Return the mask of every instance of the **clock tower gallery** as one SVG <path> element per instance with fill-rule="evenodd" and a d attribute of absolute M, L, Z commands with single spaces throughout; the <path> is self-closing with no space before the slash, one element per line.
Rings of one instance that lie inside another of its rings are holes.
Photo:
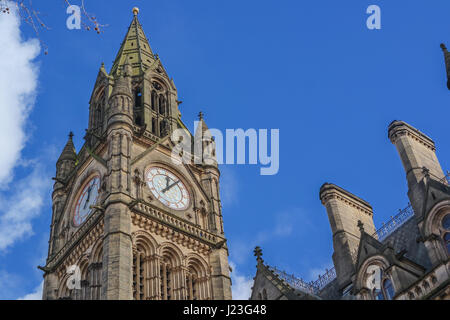
<path fill-rule="evenodd" d="M 190 164 L 174 164 L 171 158 L 173 144 L 170 137 L 174 129 L 188 130 L 181 120 L 176 87 L 167 74 L 158 56 L 153 53 L 138 18 L 139 9 L 133 8 L 134 16 L 110 72 L 106 71 L 103 64 L 99 70 L 90 102 L 89 123 L 85 138 L 85 143 L 79 152 L 75 151 L 72 133 L 56 164 L 56 177 L 52 196 L 53 208 L 48 255 L 45 267 L 38 267 L 44 271 L 43 299 L 134 299 L 138 300 L 231 299 L 231 282 L 229 274 L 228 251 L 224 234 L 219 192 L 219 170 L 216 164 L 200 160 Z M 201 115 L 196 134 L 208 145 L 214 143 Z"/>

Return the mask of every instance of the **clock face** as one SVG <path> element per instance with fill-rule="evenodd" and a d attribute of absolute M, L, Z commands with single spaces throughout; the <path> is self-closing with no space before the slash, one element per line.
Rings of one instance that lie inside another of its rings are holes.
<path fill-rule="evenodd" d="M 74 226 L 80 226 L 88 217 L 91 213 L 93 209 L 90 208 L 90 206 L 95 205 L 97 201 L 99 193 L 100 185 L 100 178 L 97 176 L 91 179 L 84 187 L 78 199 L 76 204 L 75 211 L 73 219 Z"/>
<path fill-rule="evenodd" d="M 165 169 L 157 167 L 152 167 L 147 171 L 146 178 L 147 184 L 154 196 L 162 203 L 166 206 L 175 210 L 183 210 L 187 208 L 189 204 L 189 193 L 183 183 L 176 175 Z"/>

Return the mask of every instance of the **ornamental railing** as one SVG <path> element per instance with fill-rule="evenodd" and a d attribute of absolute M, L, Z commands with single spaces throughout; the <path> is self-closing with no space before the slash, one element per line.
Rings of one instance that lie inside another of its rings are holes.
<path fill-rule="evenodd" d="M 325 269 L 325 273 L 323 275 L 319 275 L 318 279 L 317 280 L 313 282 L 314 287 L 318 288 L 318 290 L 322 290 L 322 289 L 336 278 L 336 271 L 334 267 L 330 269 Z"/>
<path fill-rule="evenodd" d="M 378 238 L 379 241 L 383 241 L 385 239 L 401 226 L 415 215 L 412 207 L 410 202 L 407 207 L 403 209 L 399 210 L 398 214 L 385 223 L 382 223 L 382 227 L 379 228 L 373 235 L 373 236 Z"/>
<path fill-rule="evenodd" d="M 284 271 L 280 270 L 275 267 L 272 267 L 271 270 L 273 272 L 282 280 L 286 282 L 291 287 L 307 293 L 314 294 L 319 294 L 320 290 L 321 290 L 332 281 L 336 278 L 336 272 L 334 266 L 331 270 L 326 269 L 326 271 L 323 275 L 319 275 L 318 279 L 314 281 L 307 282 L 301 278 L 299 278 L 292 274 L 289 274 Z"/>
<path fill-rule="evenodd" d="M 284 271 L 280 270 L 275 267 L 270 267 L 271 271 L 275 273 L 280 279 L 284 281 L 290 286 L 306 293 L 317 294 L 326 286 L 336 278 L 336 271 L 334 267 L 329 270 L 327 268 L 323 275 L 319 275 L 318 280 L 307 282 L 301 278 L 298 278 L 294 275 L 289 274 Z M 414 215 L 413 208 L 409 202 L 407 207 L 399 210 L 398 214 L 385 223 L 382 223 L 382 226 L 372 235 L 380 241 L 384 240 L 401 226 L 411 219 Z M 444 178 L 438 180 L 445 184 L 450 185 L 450 173 L 448 170 Z M 352 253 L 352 257 L 356 262 L 358 251 L 356 248 Z"/>
<path fill-rule="evenodd" d="M 445 184 L 450 185 L 450 171 L 447 171 L 446 176 L 440 180 L 441 182 Z"/>
<path fill-rule="evenodd" d="M 300 278 L 295 277 L 293 274 L 289 274 L 284 271 L 280 270 L 275 267 L 272 267 L 271 270 L 273 272 L 282 280 L 284 281 L 290 286 L 301 291 L 312 294 L 316 294 L 317 290 L 318 289 L 313 286 L 312 282 L 309 283 Z"/>

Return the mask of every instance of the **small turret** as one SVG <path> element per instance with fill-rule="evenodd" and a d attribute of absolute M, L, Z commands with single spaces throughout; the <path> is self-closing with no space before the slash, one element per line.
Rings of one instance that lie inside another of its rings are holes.
<path fill-rule="evenodd" d="M 132 96 L 131 83 L 131 68 L 128 62 L 126 62 L 123 67 L 123 71 L 121 75 L 116 79 L 109 101 L 110 108 L 108 115 L 108 127 L 117 122 L 125 123 L 131 126 L 133 122 Z"/>
<path fill-rule="evenodd" d="M 67 198 L 67 192 L 65 189 L 65 180 L 76 166 L 77 158 L 76 150 L 73 141 L 73 133 L 69 132 L 69 138 L 56 164 L 56 178 L 54 178 L 55 182 L 53 189 L 52 200 L 52 220 L 50 234 L 48 257 L 52 257 L 60 248 L 57 240 L 58 230 L 54 230 L 56 229 L 63 210 L 64 204 Z"/>
<path fill-rule="evenodd" d="M 204 168 L 201 180 L 202 185 L 210 200 L 209 226 L 211 231 L 223 234 L 223 224 L 219 185 L 220 174 L 216 154 L 216 148 L 214 138 L 204 120 L 204 116 L 202 112 L 199 113 L 199 120 L 194 137 L 194 142 L 195 164 Z"/>
<path fill-rule="evenodd" d="M 402 121 L 395 120 L 389 125 L 388 132 L 388 136 L 390 140 L 396 147 L 405 171 L 408 185 L 408 196 L 415 213 L 419 218 L 423 213 L 423 207 L 426 200 L 427 187 L 424 179 L 428 176 L 437 181 L 442 180 L 445 176 L 436 154 L 436 147 L 434 141 L 429 137 L 417 129 Z"/>
<path fill-rule="evenodd" d="M 199 118 L 198 125 L 195 133 L 194 140 L 195 152 L 196 160 L 198 164 L 209 165 L 216 167 L 218 166 L 216 154 L 216 147 L 214 138 L 204 120 L 204 115 L 201 111 L 198 116 Z"/>
<path fill-rule="evenodd" d="M 328 183 L 324 183 L 320 189 L 320 199 L 322 203 L 326 208 L 333 236 L 333 246 L 334 250 L 332 258 L 336 269 L 337 277 L 337 283 L 341 289 L 349 285 L 351 281 L 351 277 L 356 270 L 356 265 L 357 251 L 359 246 L 362 226 L 364 225 L 366 232 L 371 235 L 376 232 L 373 220 L 373 211 L 372 207 L 368 202 L 333 184 Z"/>
<path fill-rule="evenodd" d="M 70 132 L 68 140 L 56 164 L 56 179 L 64 180 L 71 171 L 75 166 L 77 158 L 76 150 L 73 143 L 73 139 L 74 133 Z"/>

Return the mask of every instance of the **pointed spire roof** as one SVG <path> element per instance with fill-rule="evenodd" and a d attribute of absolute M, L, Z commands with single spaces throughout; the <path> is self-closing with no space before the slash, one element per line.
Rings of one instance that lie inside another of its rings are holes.
<path fill-rule="evenodd" d="M 123 67 L 127 61 L 130 61 L 132 68 L 132 75 L 134 76 L 139 75 L 147 70 L 157 59 L 153 53 L 148 40 L 138 19 L 139 8 L 133 8 L 133 18 L 113 64 L 110 75 L 115 76 L 121 74 Z"/>
<path fill-rule="evenodd" d="M 204 115 L 201 111 L 198 116 L 199 120 L 194 136 L 194 144 L 197 145 L 196 150 L 202 150 L 201 158 L 205 163 L 210 164 L 217 166 L 216 147 L 214 137 L 206 124 L 204 120 Z M 209 148 L 207 152 L 206 151 L 207 146 Z"/>
<path fill-rule="evenodd" d="M 198 125 L 194 134 L 196 141 L 198 141 L 202 142 L 206 140 L 210 140 L 212 137 L 212 135 L 204 119 L 204 115 L 203 112 L 199 112 L 198 117 Z"/>
<path fill-rule="evenodd" d="M 73 137 L 74 135 L 71 131 L 69 134 L 69 138 L 57 162 L 59 162 L 65 160 L 70 160 L 75 161 L 76 159 L 76 151 L 73 142 Z"/>

